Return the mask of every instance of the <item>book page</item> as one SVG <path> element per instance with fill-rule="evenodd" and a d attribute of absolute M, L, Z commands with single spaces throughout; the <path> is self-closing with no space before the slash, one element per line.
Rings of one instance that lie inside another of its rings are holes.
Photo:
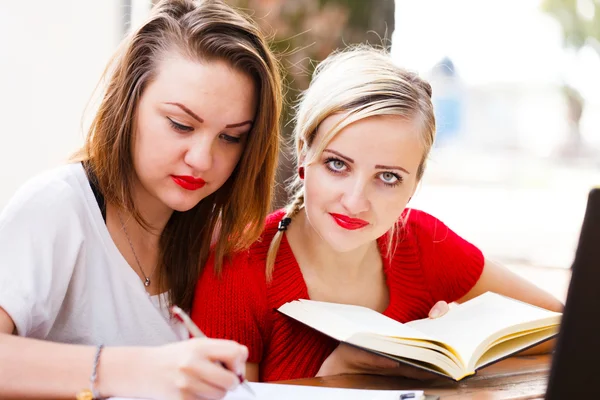
<path fill-rule="evenodd" d="M 382 336 L 426 340 L 433 340 L 434 338 L 425 333 L 416 330 L 406 325 L 396 321 L 376 311 L 365 307 L 352 305 L 322 302 L 309 300 L 299 300 L 281 305 L 279 311 L 312 327 L 317 330 L 341 341 L 346 341 L 355 335 L 363 333 L 377 334 Z"/>
<path fill-rule="evenodd" d="M 397 400 L 403 399 L 409 400 L 419 400 L 424 398 L 424 393 L 420 391 L 378 390 L 346 389 L 319 387 L 275 384 L 249 382 L 250 386 L 257 396 L 254 396 L 242 387 L 239 387 L 235 390 L 227 394 L 224 400 L 306 400 Z M 131 399 L 113 397 L 112 400 L 135 400 Z"/>
<path fill-rule="evenodd" d="M 548 337 L 552 333 L 549 328 L 538 331 L 535 331 L 525 336 L 512 338 L 504 342 L 497 344 L 481 356 L 475 366 L 475 368 L 480 368 L 494 361 L 513 354 L 515 348 L 524 348 L 536 343 Z"/>
<path fill-rule="evenodd" d="M 452 308 L 446 315 L 436 319 L 424 319 L 410 322 L 406 324 L 411 327 L 444 341 L 458 352 L 465 362 L 469 363 L 478 346 L 483 342 L 498 335 L 499 331 L 508 334 L 525 328 L 529 329 L 559 324 L 561 314 L 547 310 L 496 294 L 491 292 L 487 292 L 471 300 Z M 517 325 L 519 329 L 506 329 Z M 531 322 L 539 319 L 538 323 Z"/>

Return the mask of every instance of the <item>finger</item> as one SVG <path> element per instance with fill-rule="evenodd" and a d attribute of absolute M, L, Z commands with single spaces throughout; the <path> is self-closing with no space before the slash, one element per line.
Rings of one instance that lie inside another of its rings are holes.
<path fill-rule="evenodd" d="M 201 359 L 184 370 L 184 375 L 177 384 L 181 392 L 187 394 L 206 399 L 219 399 L 225 396 L 226 392 L 233 389 L 238 386 L 239 382 L 237 375 L 218 364 L 205 359 Z"/>
<path fill-rule="evenodd" d="M 248 356 L 248 351 L 247 347 L 233 341 L 217 339 L 204 339 L 199 345 L 203 356 L 208 359 L 214 362 L 220 362 L 224 364 L 226 368 L 238 375 L 243 376 L 245 375 L 245 366 Z"/>
<path fill-rule="evenodd" d="M 446 314 L 449 310 L 449 306 L 447 302 L 443 301 L 438 301 L 432 308 L 429 313 L 429 318 L 433 319 L 438 318 Z"/>

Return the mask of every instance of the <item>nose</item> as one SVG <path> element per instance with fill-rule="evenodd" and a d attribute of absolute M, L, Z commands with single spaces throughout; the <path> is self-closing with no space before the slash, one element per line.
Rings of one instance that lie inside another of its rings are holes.
<path fill-rule="evenodd" d="M 194 171 L 203 172 L 211 169 L 214 161 L 214 156 L 213 141 L 211 135 L 201 135 L 198 137 L 192 139 L 188 146 L 184 158 L 185 163 L 189 165 Z"/>
<path fill-rule="evenodd" d="M 370 204 L 368 197 L 367 188 L 365 183 L 358 179 L 356 181 L 352 182 L 344 192 L 342 198 L 341 203 L 350 215 L 356 215 L 369 210 Z"/>

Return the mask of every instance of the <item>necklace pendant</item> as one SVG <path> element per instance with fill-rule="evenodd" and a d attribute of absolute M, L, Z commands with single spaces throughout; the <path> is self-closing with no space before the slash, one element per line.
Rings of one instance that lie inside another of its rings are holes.
<path fill-rule="evenodd" d="M 151 282 L 149 278 L 146 278 L 144 282 L 144 286 L 146 287 L 150 286 Z"/>

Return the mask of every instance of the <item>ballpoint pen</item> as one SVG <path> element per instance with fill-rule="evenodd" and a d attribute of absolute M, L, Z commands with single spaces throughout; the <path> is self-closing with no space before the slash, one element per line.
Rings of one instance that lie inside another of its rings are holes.
<path fill-rule="evenodd" d="M 181 322 L 182 322 L 188 331 L 193 337 L 202 338 L 207 338 L 207 337 L 181 308 L 177 306 L 171 306 L 171 313 Z M 256 396 L 254 392 L 248 383 L 242 375 L 237 375 L 241 385 L 247 390 L 254 396 Z M 218 362 L 223 368 L 228 369 L 222 362 Z"/>

